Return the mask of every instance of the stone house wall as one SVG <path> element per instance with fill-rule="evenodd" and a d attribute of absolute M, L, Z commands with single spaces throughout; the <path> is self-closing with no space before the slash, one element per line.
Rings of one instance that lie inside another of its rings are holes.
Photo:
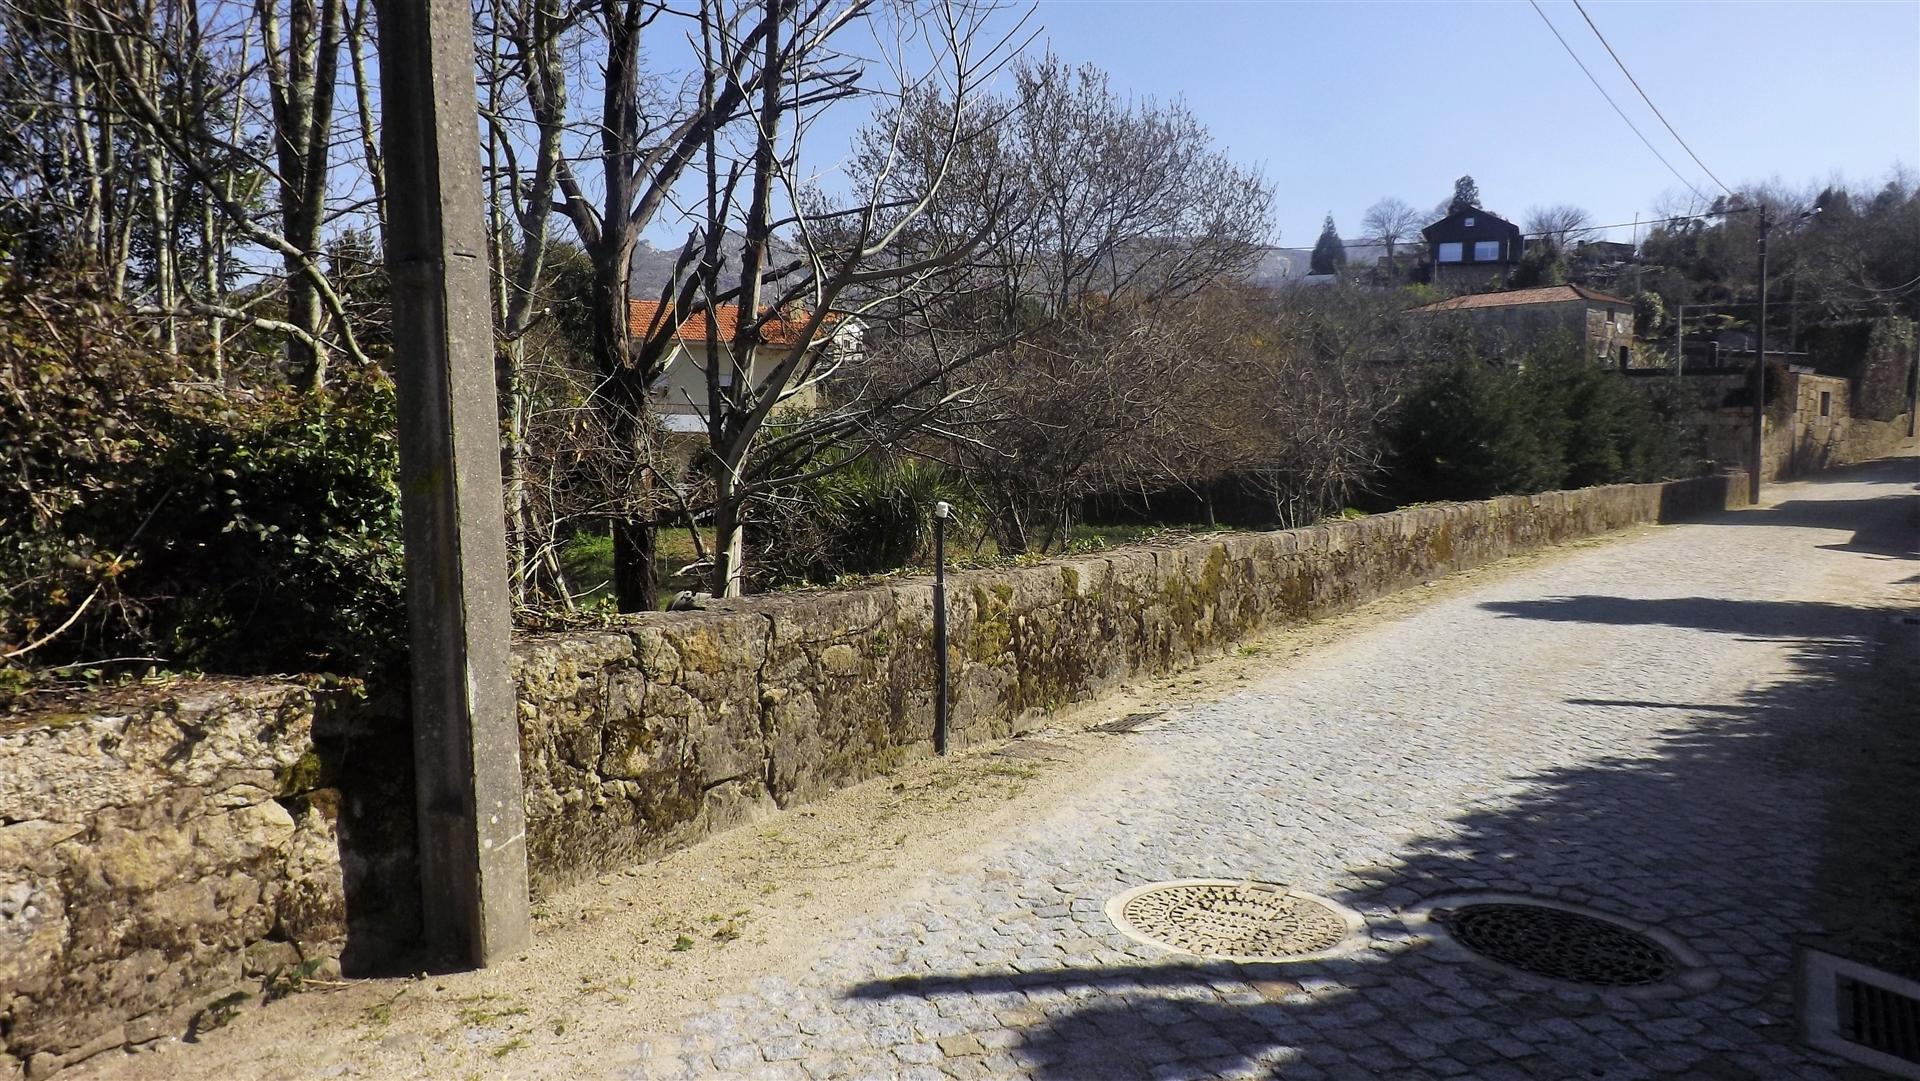
<path fill-rule="evenodd" d="M 1595 303 L 1583 299 L 1525 304 L 1493 305 L 1446 313 L 1449 317 L 1466 320 L 1491 354 L 1515 361 L 1529 348 L 1562 335 L 1580 344 L 1583 354 L 1598 364 L 1619 367 L 1619 347 L 1633 348 L 1632 308 Z"/>
<path fill-rule="evenodd" d="M 349 687 L 251 680 L 125 690 L 64 713 L 0 722 L 0 1076 L 46 1073 L 98 1051 L 179 1033 L 206 1004 L 304 960 L 339 957 L 350 972 L 392 965 L 418 930 L 409 738 L 402 713 Z M 865 588 L 752 597 L 698 612 L 646 614 L 614 629 L 524 636 L 515 649 L 532 882 L 543 894 L 684 845 L 768 809 L 806 802 L 931 752 L 931 581 L 913 578 Z M 1737 475 L 1427 506 L 1285 532 L 1228 534 L 1082 555 L 1026 567 L 952 574 L 949 580 L 952 743 L 962 747 L 1007 736 L 1124 681 L 1185 669 L 1264 629 L 1338 612 L 1410 585 L 1529 550 L 1632 525 L 1719 511 L 1743 501 L 1745 481 Z"/>
<path fill-rule="evenodd" d="M 1783 480 L 1835 466 L 1874 459 L 1920 443 L 1907 433 L 1910 418 L 1904 414 L 1888 422 L 1852 417 L 1849 379 L 1795 370 L 1786 375 L 1782 391 L 1769 407 L 1763 445 L 1766 480 Z M 1751 437 L 1751 414 L 1745 406 L 1717 409 L 1702 416 L 1706 456 L 1723 463 L 1746 463 Z M 1727 377 L 1729 386 L 1744 385 L 1745 377 Z M 1827 410 L 1822 415 L 1823 394 Z"/>

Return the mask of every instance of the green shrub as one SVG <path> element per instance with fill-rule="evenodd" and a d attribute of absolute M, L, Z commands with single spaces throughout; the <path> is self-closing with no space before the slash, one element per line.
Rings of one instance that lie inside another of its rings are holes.
<path fill-rule="evenodd" d="M 148 533 L 132 585 L 144 594 L 172 601 L 156 609 L 151 632 L 173 661 L 230 671 L 366 671 L 386 666 L 403 654 L 406 630 L 392 386 L 379 370 L 341 372 L 323 394 L 268 393 L 247 401 L 194 401 L 173 414 L 176 428 L 155 480 L 171 493 L 168 511 Z"/>
<path fill-rule="evenodd" d="M 124 316 L 91 281 L 51 275 L 44 283 L 0 275 L 0 665 L 53 665 L 85 655 L 79 644 L 95 640 L 108 649 L 139 616 L 140 601 L 125 590 L 125 576 L 137 559 L 136 546 L 161 510 L 154 481 L 155 461 L 165 454 L 172 428 L 158 403 L 172 384 L 188 376 L 186 367 L 155 355 L 130 333 Z"/>
<path fill-rule="evenodd" d="M 1388 427 L 1392 487 L 1402 502 L 1482 499 L 1503 492 L 1539 490 L 1561 474 L 1561 464 L 1542 440 L 1522 398 L 1518 381 L 1512 374 L 1469 354 L 1424 371 L 1408 390 Z"/>
<path fill-rule="evenodd" d="M 1495 495 L 1662 479 L 1687 474 L 1692 457 L 1683 404 L 1664 382 L 1647 388 L 1611 369 L 1593 363 L 1569 340 L 1534 349 L 1517 368 L 1496 367 L 1468 354 L 1421 373 L 1403 398 L 1388 428 L 1393 487 L 1402 502 L 1484 499 Z"/>
<path fill-rule="evenodd" d="M 759 551 L 759 562 L 776 584 L 794 581 L 828 583 L 842 576 L 885 573 L 931 559 L 933 506 L 944 500 L 965 511 L 965 493 L 935 464 L 916 458 L 877 460 L 869 456 L 768 502 L 769 517 L 755 521 L 749 537 Z"/>
<path fill-rule="evenodd" d="M 310 396 L 279 388 L 232 392 L 192 381 L 185 365 L 158 356 L 138 335 L 139 322 L 82 281 L 41 281 L 0 281 L 0 590 L 0 654 L 38 644 L 11 663 L 44 667 L 115 657 L 153 657 L 166 666 L 235 673 L 282 671 L 373 671 L 403 655 L 405 633 L 392 393 L 380 371 L 343 371 L 327 390 Z"/>

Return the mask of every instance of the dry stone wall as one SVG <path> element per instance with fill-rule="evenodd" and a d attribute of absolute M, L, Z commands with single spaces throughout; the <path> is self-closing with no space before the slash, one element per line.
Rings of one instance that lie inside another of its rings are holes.
<path fill-rule="evenodd" d="M 29 1069 L 36 1077 L 100 1050 L 178 1033 L 202 1007 L 238 987 L 252 991 L 303 959 L 340 956 L 351 971 L 393 960 L 418 929 L 409 740 L 402 713 L 350 689 L 252 681 L 196 684 L 136 693 L 0 726 L 0 1081 Z M 534 889 L 543 893 L 657 855 L 766 810 L 813 799 L 931 751 L 932 583 L 921 578 L 860 589 L 752 597 L 699 612 L 647 614 L 615 629 L 524 637 L 514 651 Z M 1737 475 L 1424 507 L 1286 532 L 1219 535 L 949 577 L 952 740 L 960 746 L 1008 736 L 1120 682 L 1183 669 L 1267 628 L 1344 610 L 1388 592 L 1523 551 L 1644 522 L 1715 512 L 1743 500 L 1745 479 Z"/>
<path fill-rule="evenodd" d="M 697 612 L 648 614 L 617 630 L 529 637 L 517 652 L 531 860 L 536 889 L 549 890 L 653 856 L 762 811 L 811 799 L 931 751 L 932 582 L 917 578 L 860 589 L 745 598 Z M 1636 524 L 1718 510 L 1744 501 L 1744 479 L 1735 475 L 1663 484 L 1628 485 L 1424 507 L 1286 532 L 1226 534 L 948 577 L 952 737 L 956 747 L 1005 737 L 1031 726 L 1053 709 L 1097 696 L 1120 681 L 1160 675 L 1192 665 L 1263 629 L 1343 610 L 1406 586 L 1538 547 Z"/>
<path fill-rule="evenodd" d="M 407 734 L 356 694 L 281 683 L 198 683 L 181 689 L 125 694 L 81 712 L 45 714 L 0 728 L 0 1079 L 26 1071 L 36 1077 L 102 1050 L 181 1033 L 208 1002 L 236 991 L 259 992 L 264 979 L 297 971 L 303 960 L 339 957 L 345 945 L 377 955 L 397 951 L 417 928 L 411 784 L 404 757 Z"/>

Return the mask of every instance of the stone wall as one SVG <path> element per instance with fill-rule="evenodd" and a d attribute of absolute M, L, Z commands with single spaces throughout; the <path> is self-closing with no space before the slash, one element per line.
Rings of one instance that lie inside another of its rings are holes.
<path fill-rule="evenodd" d="M 0 723 L 0 1080 L 30 1062 L 37 1076 L 96 1051 L 180 1032 L 198 1009 L 239 986 L 258 994 L 272 975 L 307 959 L 339 955 L 350 970 L 367 970 L 396 954 L 417 929 L 409 739 L 401 714 L 348 689 L 254 681 L 126 691 L 73 712 Z M 862 589 L 774 595 L 718 604 L 706 612 L 646 614 L 616 629 L 525 637 L 515 648 L 534 888 L 544 893 L 689 843 L 763 810 L 813 799 L 931 750 L 931 581 L 916 578 Z M 1742 500 L 1745 480 L 1739 475 L 1423 507 L 1287 532 L 1231 534 L 1103 552 L 1026 567 L 954 574 L 949 580 L 953 742 L 958 746 L 1004 737 L 1121 682 L 1183 669 L 1267 628 L 1343 610 L 1400 588 L 1539 547 L 1641 523 L 1716 511 Z"/>
<path fill-rule="evenodd" d="M 412 939 L 418 920 L 408 736 L 389 712 L 371 708 L 358 694 L 275 682 L 233 682 L 125 692 L 76 712 L 45 713 L 23 722 L 0 721 L 0 1079 L 29 1067 L 35 1077 L 98 1051 L 181 1033 L 210 1000 L 243 988 L 257 994 L 265 977 L 293 972 L 304 959 L 336 958 L 344 947 L 375 957 Z"/>
<path fill-rule="evenodd" d="M 1795 370 L 1788 373 L 1768 413 L 1763 448 L 1766 480 L 1785 480 L 1845 464 L 1873 460 L 1920 444 L 1908 434 L 1909 418 L 1906 414 L 1885 422 L 1852 416 L 1849 379 Z M 1719 462 L 1742 463 L 1748 461 L 1751 436 L 1751 413 L 1746 407 L 1720 408 L 1702 416 L 1706 455 Z M 1742 377 L 1731 377 L 1730 385 L 1738 385 Z"/>
<path fill-rule="evenodd" d="M 530 851 L 535 888 L 547 891 L 654 855 L 763 810 L 814 798 L 931 750 L 931 582 L 915 578 L 861 589 L 745 598 L 699 612 L 648 614 L 617 630 L 529 637 L 517 652 Z M 1538 547 L 1640 523 L 1718 510 L 1745 498 L 1738 475 L 1431 506 L 1285 532 L 1228 534 L 1163 545 L 1125 548 L 1019 568 L 953 574 L 948 580 L 953 745 L 1007 737 L 1064 705 L 1095 697 L 1118 682 L 1178 671 L 1267 628 L 1340 611 L 1406 586 Z"/>

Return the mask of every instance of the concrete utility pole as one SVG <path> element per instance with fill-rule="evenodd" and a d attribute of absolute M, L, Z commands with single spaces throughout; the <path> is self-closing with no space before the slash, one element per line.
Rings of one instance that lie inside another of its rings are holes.
<path fill-rule="evenodd" d="M 390 272 L 410 641 L 419 851 L 424 934 L 429 946 L 466 964 L 483 965 L 525 947 L 530 939 L 524 808 L 515 697 L 510 675 L 510 619 L 499 432 L 479 166 L 475 71 L 469 4 L 464 0 L 377 0 L 383 142 L 387 170 Z"/>

